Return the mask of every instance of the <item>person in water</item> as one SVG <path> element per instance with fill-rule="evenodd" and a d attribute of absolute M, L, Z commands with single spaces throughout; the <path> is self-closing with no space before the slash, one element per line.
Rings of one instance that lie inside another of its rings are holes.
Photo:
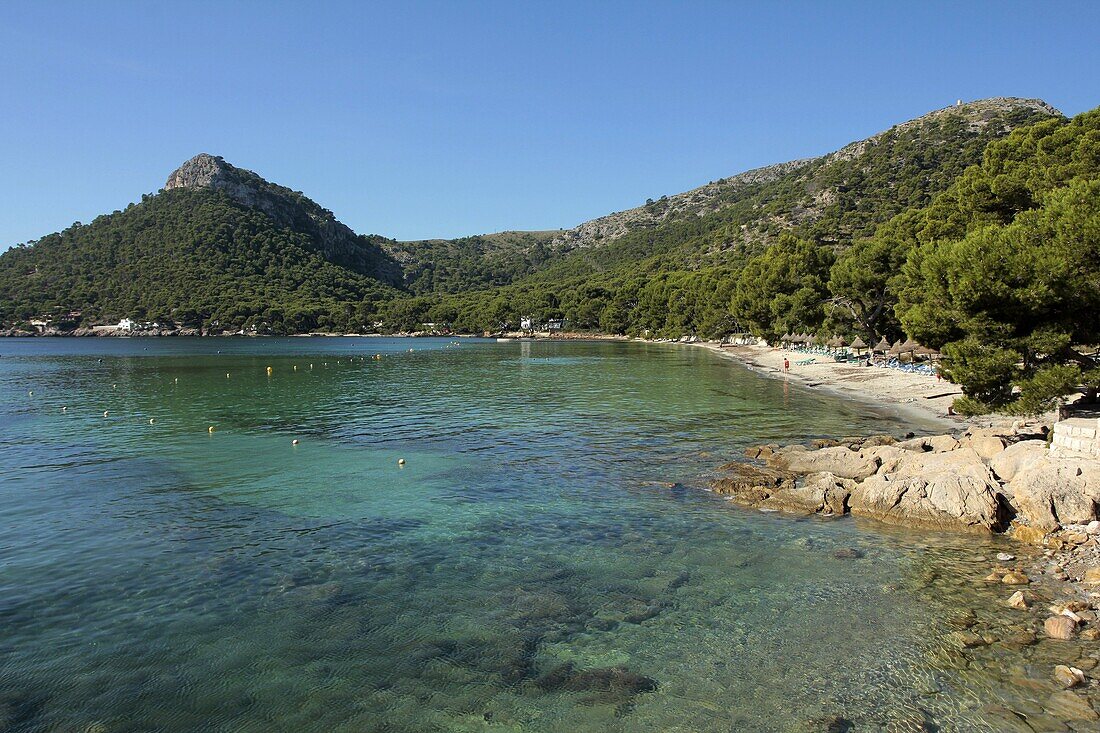
<path fill-rule="evenodd" d="M 784 356 L 783 365 L 783 371 L 785 372 L 789 372 L 790 367 L 790 363 L 788 358 Z"/>

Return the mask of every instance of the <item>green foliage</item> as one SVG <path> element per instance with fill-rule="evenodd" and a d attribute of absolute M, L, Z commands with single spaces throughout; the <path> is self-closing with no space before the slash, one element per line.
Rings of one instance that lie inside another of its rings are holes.
<path fill-rule="evenodd" d="M 966 395 L 987 404 L 997 405 L 1003 404 L 1011 398 L 1012 382 L 1020 356 L 1018 352 L 988 344 L 976 338 L 972 337 L 948 343 L 943 347 L 945 360 L 943 375 L 951 381 L 961 384 Z"/>
<path fill-rule="evenodd" d="M 214 191 L 177 189 L 148 197 L 124 210 L 0 254 L 0 323 L 24 320 L 57 310 L 83 310 L 85 322 L 114 322 L 125 316 L 142 320 L 169 319 L 188 325 L 232 330 L 252 326 L 277 332 L 324 330 L 360 330 L 370 325 L 377 303 L 397 293 L 372 278 L 328 261 L 309 234 L 276 225 L 267 215 L 239 204 Z"/>
<path fill-rule="evenodd" d="M 858 240 L 849 248 L 839 255 L 829 274 L 829 289 L 833 295 L 833 304 L 841 311 L 840 320 L 849 322 L 854 329 L 871 344 L 883 336 L 894 338 L 901 334 L 901 327 L 894 313 L 898 292 L 904 282 L 902 269 L 912 248 L 912 232 L 915 224 L 920 221 L 920 210 L 911 210 L 880 226 L 873 237 Z"/>
<path fill-rule="evenodd" d="M 969 169 L 952 188 L 921 213 L 920 226 L 914 227 L 896 311 L 907 333 L 925 344 L 944 348 L 949 378 L 963 385 L 965 393 L 1002 410 L 1032 412 L 1048 408 L 1053 400 L 1074 390 L 1097 360 L 1088 350 L 1100 337 L 1100 229 L 1100 109 L 1079 116 L 1066 123 L 1046 122 L 1016 132 L 987 149 L 981 165 Z"/>
<path fill-rule="evenodd" d="M 988 404 L 969 396 L 963 396 L 954 400 L 952 406 L 955 413 L 965 417 L 971 417 L 990 414 L 994 412 L 994 408 Z"/>
<path fill-rule="evenodd" d="M 522 256 L 512 253 L 514 266 L 489 272 L 479 268 L 492 248 L 469 242 L 469 265 L 454 269 L 448 243 L 434 244 L 433 273 L 449 267 L 447 276 L 409 284 L 416 292 L 454 291 L 437 297 L 454 305 L 459 315 L 455 326 L 474 331 L 493 330 L 526 314 L 525 293 L 552 293 L 558 301 L 557 312 L 575 329 L 675 337 L 691 333 L 712 337 L 748 329 L 766 336 L 804 324 L 806 329 L 824 322 L 842 331 L 859 330 L 866 335 L 901 332 L 894 314 L 899 273 L 913 239 L 898 218 L 875 233 L 876 227 L 907 207 L 922 205 L 949 186 L 967 166 L 980 161 L 984 147 L 1014 127 L 1045 118 L 1043 113 L 1024 108 L 990 113 L 989 124 L 976 129 L 964 112 L 947 112 L 893 129 L 857 149 L 794 166 L 769 180 L 747 183 L 730 179 L 713 184 L 718 198 L 701 213 L 690 208 L 608 242 L 570 250 L 566 244 L 546 256 L 524 244 Z M 777 280 L 769 287 L 758 288 L 745 279 L 736 308 L 732 306 L 742 267 L 777 243 L 784 234 L 842 253 L 832 276 L 815 270 L 798 288 Z M 644 211 L 655 216 L 669 212 L 670 199 L 648 203 Z M 413 243 L 398 258 L 414 256 L 421 243 Z M 858 249 L 848 258 L 843 252 L 854 240 Z M 482 290 L 518 277 L 511 285 Z"/>
<path fill-rule="evenodd" d="M 280 206 L 276 220 L 211 191 L 171 190 L 111 215 L 0 255 L 0 321 L 12 323 L 55 309 L 83 309 L 87 320 L 110 321 L 122 317 L 165 318 L 232 329 L 255 324 L 277 332 L 368 329 L 377 320 L 384 330 L 415 330 L 428 320 L 472 332 L 518 326 L 519 317 L 564 317 L 573 329 L 676 337 L 693 332 L 710 338 L 749 328 L 761 336 L 820 327 L 893 334 L 900 328 L 892 309 L 901 289 L 901 264 L 918 269 L 923 260 L 910 253 L 945 233 L 966 233 L 972 216 L 951 203 L 979 208 L 991 223 L 1006 223 L 1005 208 L 1025 206 L 1041 181 L 1030 181 L 1027 166 L 1015 166 L 1013 156 L 1001 156 L 1015 178 L 990 183 L 975 174 L 932 203 L 943 211 L 944 222 L 902 211 L 927 204 L 981 158 L 986 145 L 1011 129 L 1049 116 L 1032 106 L 950 110 L 896 128 L 830 156 L 788 166 L 767 175 L 728 179 L 711 184 L 705 204 L 662 196 L 642 209 L 651 220 L 623 236 L 585 247 L 554 241 L 555 232 L 511 232 L 452 240 L 400 243 L 378 237 L 360 237 L 325 252 L 320 222 L 331 222 L 331 214 L 299 194 L 235 168 L 236 174 Z M 1037 153 L 1060 161 L 1073 140 L 1059 138 L 1062 122 L 1048 123 L 1050 141 L 1034 143 Z M 930 327 L 941 324 L 954 337 L 959 328 L 928 317 Z M 931 251 L 927 255 L 929 274 L 937 272 Z"/>
<path fill-rule="evenodd" d="M 732 300 L 732 312 L 741 324 L 755 333 L 774 341 L 782 333 L 792 331 L 816 331 L 824 319 L 824 304 L 828 293 L 826 282 L 834 257 L 830 250 L 787 234 L 777 243 L 749 261 L 739 276 Z"/>
<path fill-rule="evenodd" d="M 1048 364 L 1033 371 L 1029 377 L 1020 379 L 1018 383 L 1020 388 L 1019 395 L 1012 407 L 1013 412 L 1026 415 L 1041 414 L 1053 408 L 1061 398 L 1074 391 L 1082 381 L 1082 371 L 1077 364 Z"/>
<path fill-rule="evenodd" d="M 548 244 L 556 232 L 503 232 L 498 234 L 473 236 L 452 240 L 428 240 L 402 243 L 388 242 L 384 248 L 403 264 L 405 288 L 415 294 L 453 292 L 502 286 L 536 272 L 552 258 L 553 254 Z"/>

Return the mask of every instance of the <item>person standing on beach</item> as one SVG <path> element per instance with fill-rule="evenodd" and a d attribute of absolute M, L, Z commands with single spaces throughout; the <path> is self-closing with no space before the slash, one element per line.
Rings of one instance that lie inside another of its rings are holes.
<path fill-rule="evenodd" d="M 785 372 L 789 372 L 790 364 L 788 357 L 784 357 L 783 364 L 783 371 Z"/>

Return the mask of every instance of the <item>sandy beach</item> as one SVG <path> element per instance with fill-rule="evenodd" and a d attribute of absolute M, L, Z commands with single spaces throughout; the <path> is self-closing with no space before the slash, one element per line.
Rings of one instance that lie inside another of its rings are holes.
<path fill-rule="evenodd" d="M 810 387 L 823 389 L 878 405 L 891 404 L 926 417 L 957 425 L 967 424 L 967 420 L 947 412 L 953 401 L 963 393 L 957 385 L 935 377 L 905 372 L 888 368 L 859 366 L 831 361 L 827 357 L 771 347 L 753 345 L 721 346 L 712 342 L 702 342 L 694 344 L 742 363 L 751 369 L 773 377 L 790 379 Z M 790 372 L 783 373 L 784 357 L 790 360 Z M 797 366 L 797 362 L 811 358 L 816 360 L 810 364 Z"/>

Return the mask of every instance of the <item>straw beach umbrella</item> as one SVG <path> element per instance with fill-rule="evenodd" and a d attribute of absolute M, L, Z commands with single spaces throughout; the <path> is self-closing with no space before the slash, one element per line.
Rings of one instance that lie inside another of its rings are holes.
<path fill-rule="evenodd" d="M 926 346 L 918 345 L 914 351 L 914 354 L 918 356 L 925 356 L 929 357 L 938 356 L 939 352 L 936 350 Z"/>
<path fill-rule="evenodd" d="M 850 346 L 858 352 L 867 349 L 867 344 L 863 341 L 861 337 L 857 336 L 853 341 Z"/>
<path fill-rule="evenodd" d="M 879 341 L 873 348 L 873 352 L 881 352 L 886 353 L 890 348 L 890 342 L 883 335 Z"/>
<path fill-rule="evenodd" d="M 888 349 L 887 354 L 891 356 L 897 356 L 901 354 L 903 349 L 903 344 L 899 339 Z"/>

